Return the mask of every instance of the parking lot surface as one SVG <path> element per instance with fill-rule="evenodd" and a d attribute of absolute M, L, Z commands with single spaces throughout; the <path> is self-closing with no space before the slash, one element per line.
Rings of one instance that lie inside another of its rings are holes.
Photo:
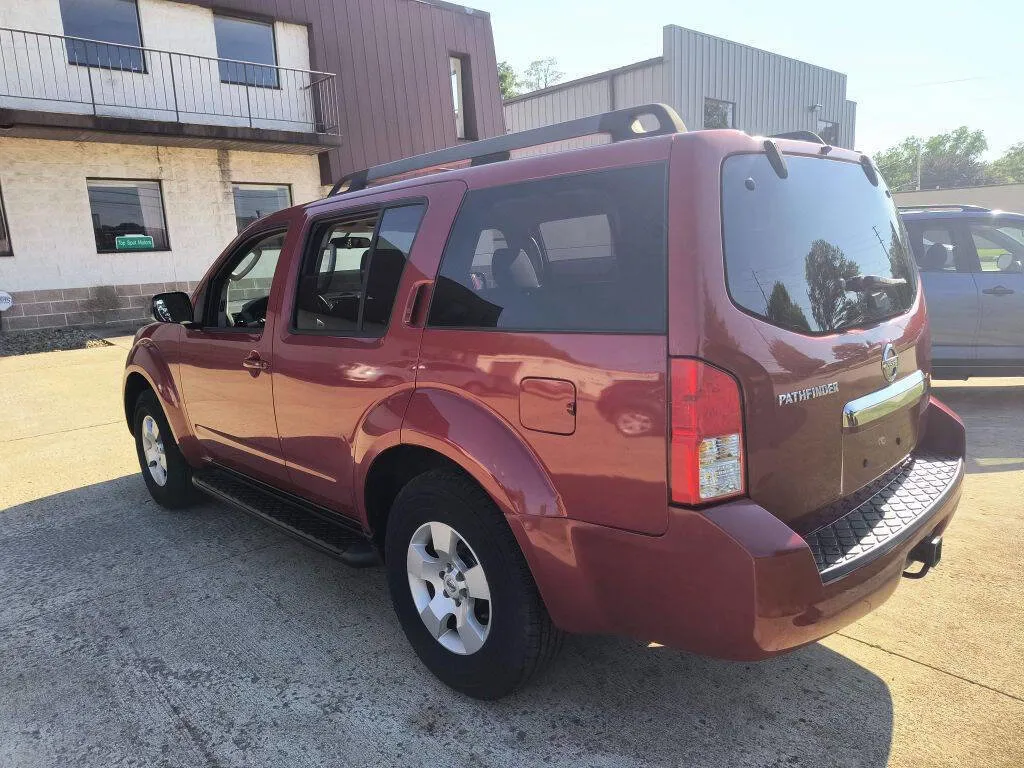
<path fill-rule="evenodd" d="M 1021 766 L 1024 756 L 1024 380 L 999 379 L 937 384 L 938 394 L 964 417 L 969 431 L 969 465 L 963 501 L 945 540 L 943 564 L 922 581 L 906 581 L 882 608 L 824 642 L 758 665 L 720 662 L 626 639 L 572 636 L 551 671 L 514 696 L 493 704 L 473 701 L 450 691 L 426 672 L 409 648 L 391 610 L 381 569 L 353 571 L 239 513 L 210 502 L 182 512 L 166 512 L 152 503 L 141 480 L 120 404 L 120 374 L 130 339 L 116 339 L 113 347 L 0 358 L 0 766 L 464 766 Z"/>

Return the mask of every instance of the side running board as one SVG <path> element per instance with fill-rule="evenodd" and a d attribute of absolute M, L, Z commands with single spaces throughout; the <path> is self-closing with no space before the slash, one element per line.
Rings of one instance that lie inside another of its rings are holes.
<path fill-rule="evenodd" d="M 248 478 L 224 469 L 210 469 L 193 473 L 193 484 L 199 490 L 242 511 L 260 519 L 308 545 L 332 556 L 352 567 L 370 567 L 381 564 L 376 548 L 357 525 L 332 512 Z"/>

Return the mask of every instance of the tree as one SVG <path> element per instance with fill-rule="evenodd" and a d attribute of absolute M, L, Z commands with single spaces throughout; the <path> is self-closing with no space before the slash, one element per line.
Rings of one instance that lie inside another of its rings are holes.
<path fill-rule="evenodd" d="M 802 308 L 793 301 L 785 285 L 779 281 L 775 281 L 767 303 L 766 315 L 773 323 L 792 329 L 810 331 L 810 326 Z"/>
<path fill-rule="evenodd" d="M 860 272 L 859 265 L 846 257 L 842 250 L 835 245 L 822 239 L 814 240 L 805 260 L 805 270 L 812 315 L 819 331 L 833 331 L 856 321 L 863 311 L 858 302 L 849 299 L 841 281 L 856 277 Z"/>
<path fill-rule="evenodd" d="M 511 98 L 519 95 L 520 78 L 511 65 L 506 61 L 502 61 L 498 63 L 498 75 L 500 95 L 503 100 Z"/>
<path fill-rule="evenodd" d="M 921 189 L 952 188 L 984 184 L 994 178 L 981 157 L 988 147 L 983 131 L 961 126 L 953 131 L 928 138 L 908 137 L 901 143 L 876 154 L 874 159 L 891 190 L 904 191 L 916 188 L 918 155 L 920 151 L 921 174 L 920 179 Z"/>
<path fill-rule="evenodd" d="M 561 80 L 565 74 L 557 69 L 557 59 L 553 57 L 548 57 L 532 61 L 523 74 L 521 84 L 528 90 L 539 90 L 555 84 Z"/>
<path fill-rule="evenodd" d="M 991 174 L 1003 181 L 1010 182 L 1024 182 L 1024 142 L 1019 142 L 1009 148 L 1003 156 L 993 162 L 990 167 Z"/>

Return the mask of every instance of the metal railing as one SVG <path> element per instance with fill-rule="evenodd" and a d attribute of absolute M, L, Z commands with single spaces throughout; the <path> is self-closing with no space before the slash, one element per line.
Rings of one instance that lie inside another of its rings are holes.
<path fill-rule="evenodd" d="M 338 106 L 334 74 L 152 49 L 80 38 L 0 28 L 0 108 L 21 109 L 204 124 L 274 129 L 327 134 L 338 134 Z"/>

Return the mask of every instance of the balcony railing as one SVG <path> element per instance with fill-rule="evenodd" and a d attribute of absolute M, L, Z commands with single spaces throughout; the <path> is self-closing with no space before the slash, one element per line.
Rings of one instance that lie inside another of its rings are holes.
<path fill-rule="evenodd" d="M 0 28 L 0 108 L 57 112 L 211 125 L 272 129 L 323 134 L 338 134 L 338 106 L 334 74 L 151 49 L 79 38 Z"/>

